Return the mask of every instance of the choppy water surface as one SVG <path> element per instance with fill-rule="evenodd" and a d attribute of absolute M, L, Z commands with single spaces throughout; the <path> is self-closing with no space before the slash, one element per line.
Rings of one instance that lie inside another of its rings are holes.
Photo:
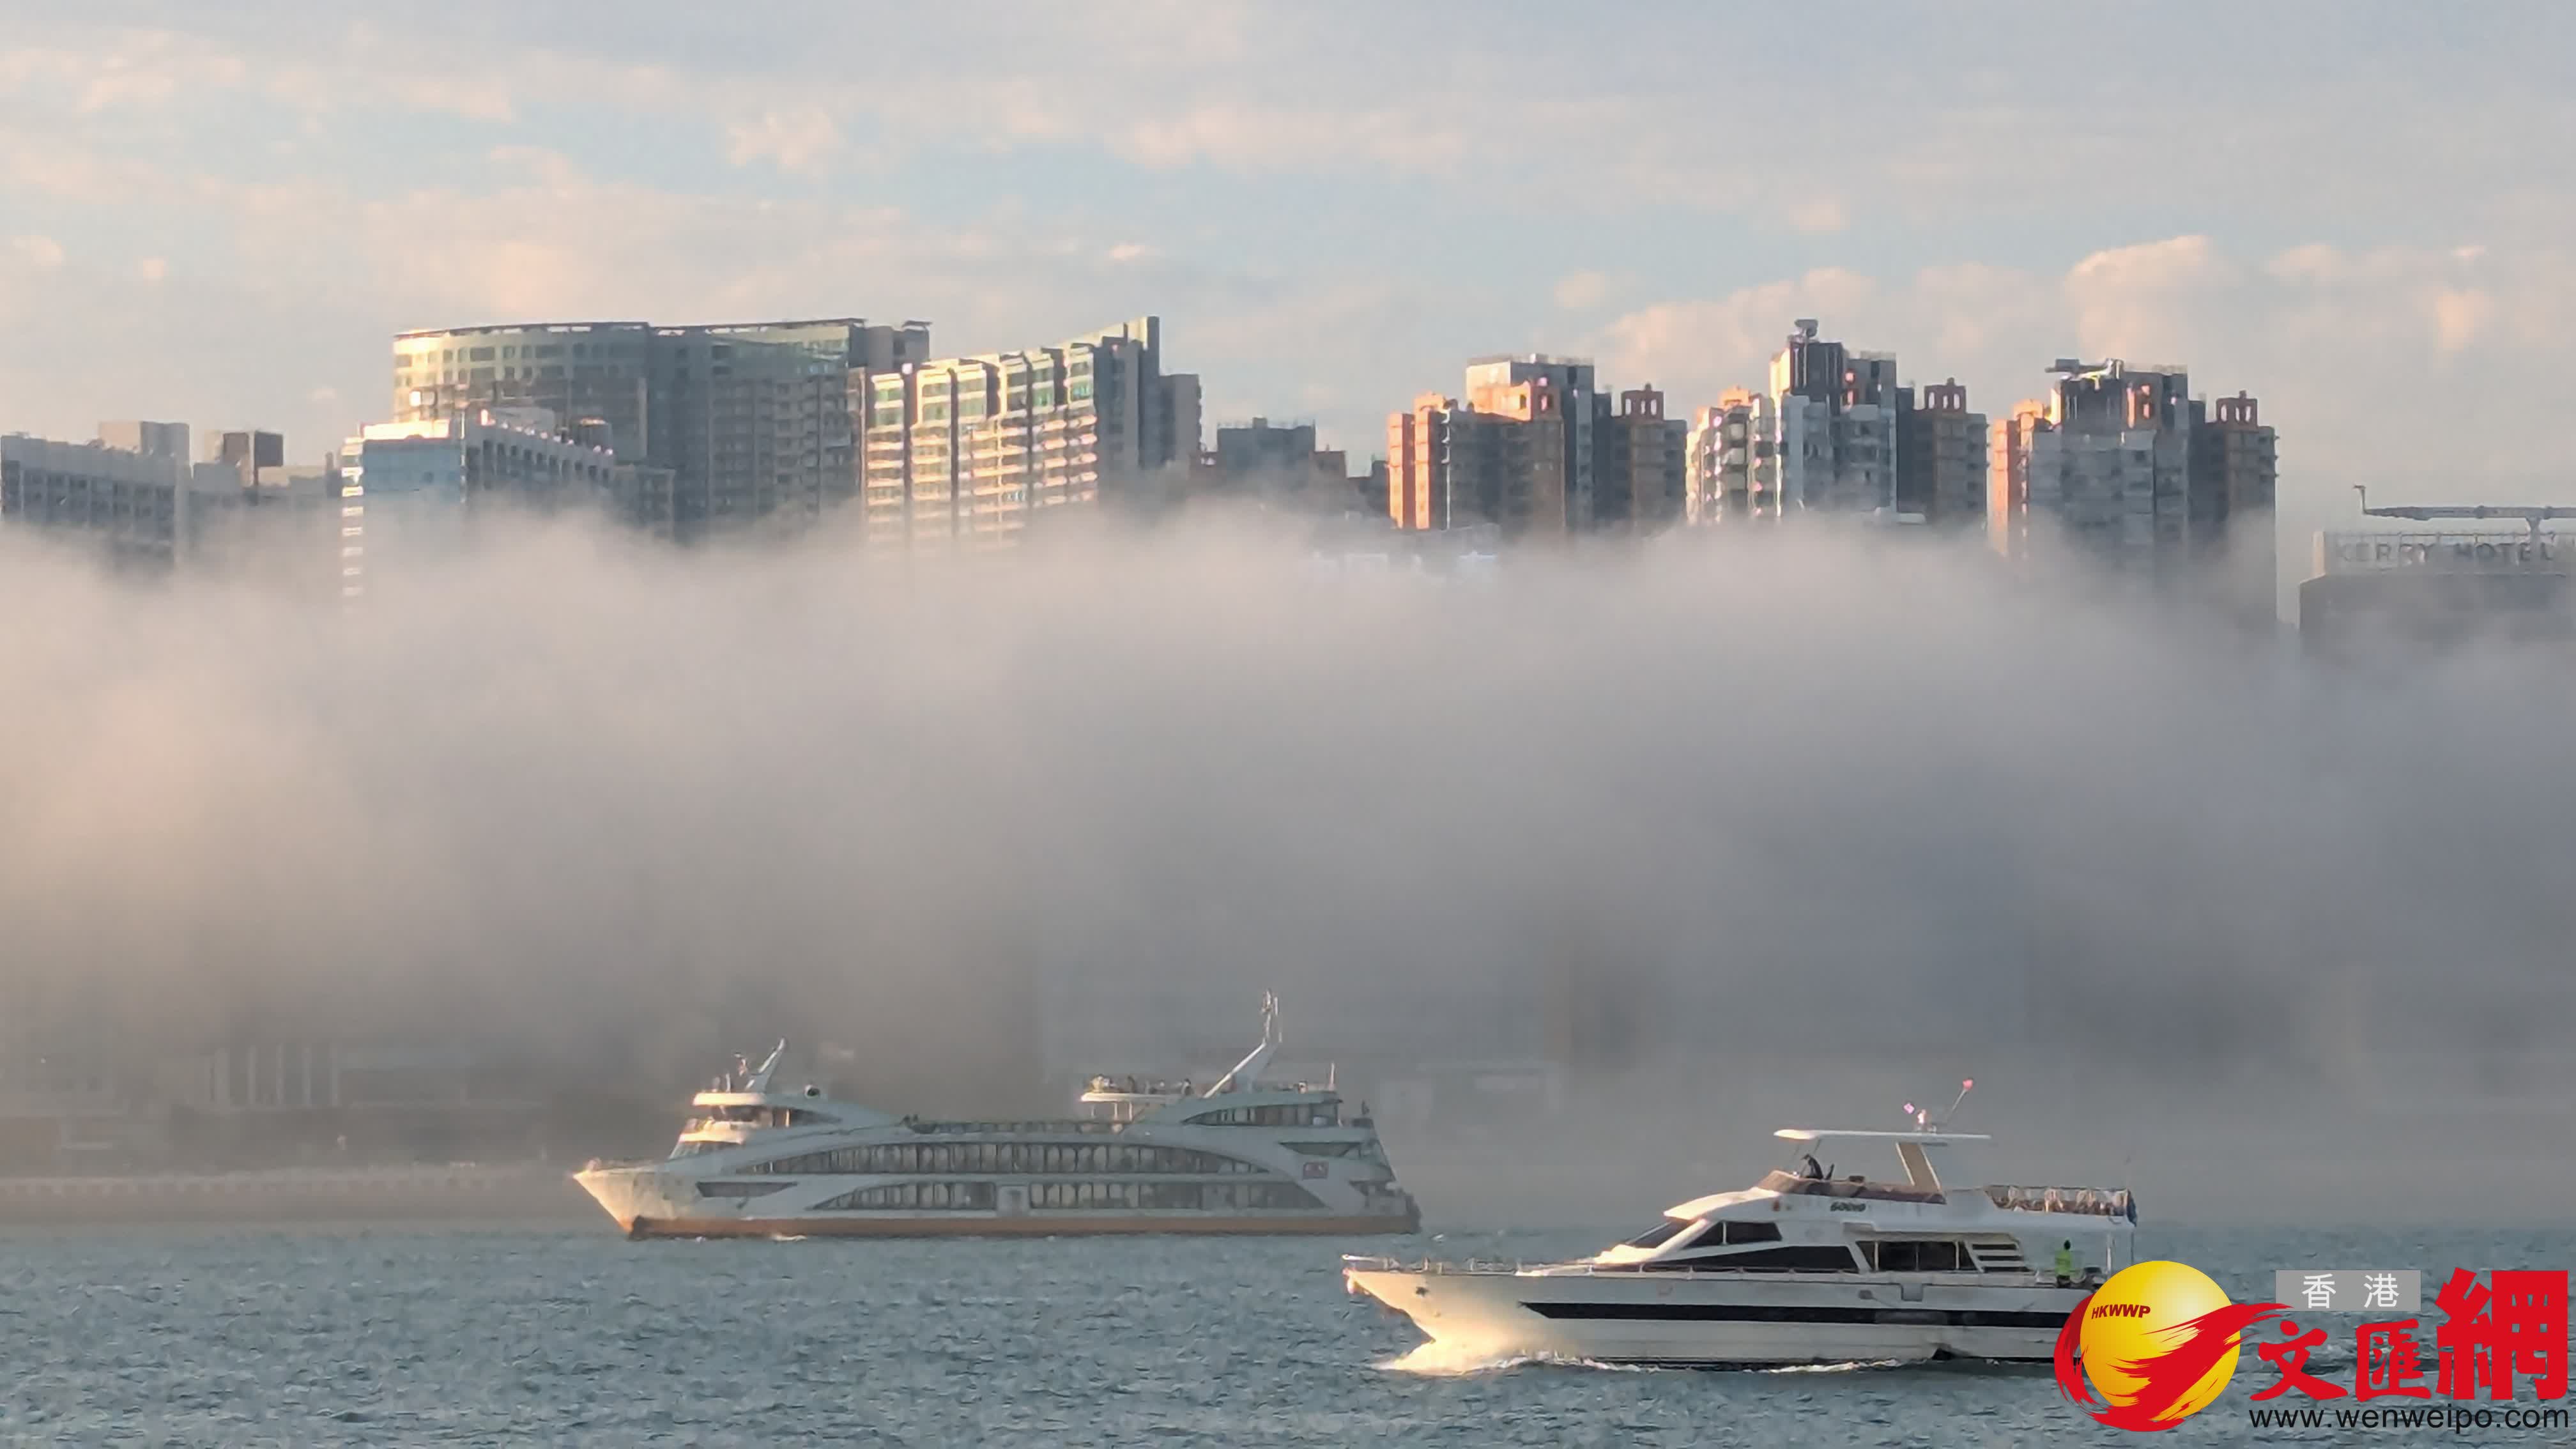
<path fill-rule="evenodd" d="M 0 1358 L 13 1382 L 0 1404 L 0 1439 L 22 1443 L 327 1444 L 430 1443 L 1096 1445 L 2050 1445 L 2138 1441 L 2091 1425 L 2059 1401 L 2045 1373 L 1869 1369 L 1718 1374 L 1537 1363 L 1426 1370 L 1410 1325 L 1341 1290 L 1336 1254 L 1391 1245 L 1290 1239 L 626 1243 L 609 1231 L 27 1232 L 0 1237 Z M 2576 1264 L 2576 1232 L 2149 1233 L 2140 1250 L 2202 1265 L 2241 1297 L 2267 1291 L 2278 1267 L 2416 1267 L 2445 1270 Z M 1604 1234 L 1449 1235 L 1432 1252 L 1545 1258 L 1589 1250 Z M 2242 1388 L 2159 1443 L 2244 1443 Z M 2440 1438 L 2453 1442 L 2569 1442 L 2560 1432 Z"/>

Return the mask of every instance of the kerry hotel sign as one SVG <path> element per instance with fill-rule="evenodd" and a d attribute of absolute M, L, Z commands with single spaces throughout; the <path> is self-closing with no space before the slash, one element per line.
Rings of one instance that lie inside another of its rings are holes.
<path fill-rule="evenodd" d="M 2318 536 L 2317 561 L 2321 573 L 2345 574 L 2405 570 L 2566 573 L 2576 561 L 2576 538 L 2517 530 L 2512 533 L 2323 533 Z"/>

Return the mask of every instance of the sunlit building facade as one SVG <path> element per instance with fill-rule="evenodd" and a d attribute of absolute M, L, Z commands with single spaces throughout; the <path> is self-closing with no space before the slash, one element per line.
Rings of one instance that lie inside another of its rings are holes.
<path fill-rule="evenodd" d="M 868 379 L 929 357 L 928 323 L 872 324 L 858 317 L 679 327 L 633 322 L 522 324 L 404 333 L 395 340 L 392 420 L 408 424 L 498 408 L 543 407 L 571 430 L 591 429 L 624 462 L 669 470 L 668 528 L 682 541 L 758 526 L 791 530 L 809 524 L 856 494 L 859 411 L 870 394 Z"/>
<path fill-rule="evenodd" d="M 2059 375 L 2048 399 L 2025 402 L 1992 431 L 1988 533 L 1997 550 L 2021 565 L 2047 562 L 2054 552 L 2121 573 L 2186 587 L 2254 624 L 2267 626 L 2277 619 L 2275 517 L 2278 440 L 2247 393 L 2210 401 L 2191 398 L 2187 371 L 2179 366 L 2139 369 L 2115 359 L 2096 364 L 2062 359 L 2051 369 Z"/>
<path fill-rule="evenodd" d="M 1036 521 L 1057 510 L 1153 498 L 1163 474 L 1184 474 L 1198 453 L 1200 423 L 1197 378 L 1162 372 L 1159 319 L 1146 317 L 1048 347 L 924 362 L 870 377 L 860 476 L 865 536 L 874 545 L 899 547 L 1002 546 L 1017 541 Z"/>

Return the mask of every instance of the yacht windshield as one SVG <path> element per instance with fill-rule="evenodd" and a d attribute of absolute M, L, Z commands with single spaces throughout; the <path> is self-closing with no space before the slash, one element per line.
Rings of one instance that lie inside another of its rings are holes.
<path fill-rule="evenodd" d="M 1690 1225 L 1690 1220 L 1667 1218 L 1645 1232 L 1624 1242 L 1623 1246 L 1645 1249 L 1651 1249 L 1661 1246 Z"/>

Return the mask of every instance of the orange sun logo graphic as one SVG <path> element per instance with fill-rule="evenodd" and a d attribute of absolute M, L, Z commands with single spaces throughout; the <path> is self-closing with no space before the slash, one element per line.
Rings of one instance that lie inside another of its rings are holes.
<path fill-rule="evenodd" d="M 2228 1385 L 2237 1366 L 2242 1333 L 2250 1326 L 2283 1311 L 2280 1304 L 2233 1305 L 2212 1278 L 2185 1264 L 2151 1260 L 2122 1269 L 2079 1304 L 2062 1329 L 2055 1348 L 2056 1378 L 2061 1391 L 2105 1425 L 2139 1431 L 2167 1430 L 2212 1402 Z"/>

